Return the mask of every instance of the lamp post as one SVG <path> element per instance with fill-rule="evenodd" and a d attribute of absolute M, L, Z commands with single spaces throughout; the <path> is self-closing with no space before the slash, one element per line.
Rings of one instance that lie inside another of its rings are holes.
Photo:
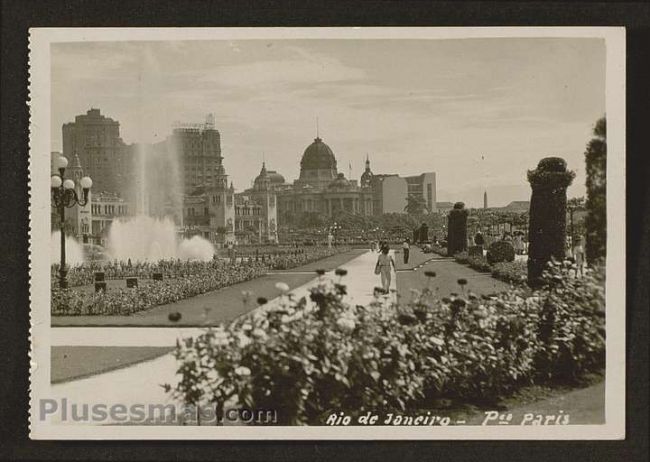
<path fill-rule="evenodd" d="M 59 287 L 63 289 L 68 288 L 67 277 L 65 247 L 65 207 L 69 208 L 76 205 L 85 206 L 88 202 L 88 194 L 93 182 L 90 177 L 84 177 L 79 180 L 79 184 L 83 191 L 83 198 L 79 198 L 75 189 L 76 185 L 73 179 L 65 179 L 65 170 L 68 164 L 67 158 L 61 156 L 56 159 L 56 166 L 60 175 L 51 175 L 51 194 L 53 203 L 57 210 L 60 220 L 61 248 L 59 278 Z"/>

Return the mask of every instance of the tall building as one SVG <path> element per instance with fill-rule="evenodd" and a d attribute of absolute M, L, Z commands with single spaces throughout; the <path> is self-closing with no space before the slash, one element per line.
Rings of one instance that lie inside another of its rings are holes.
<path fill-rule="evenodd" d="M 483 208 L 486 209 L 488 208 L 488 204 L 487 191 L 484 191 L 483 204 Z"/>
<path fill-rule="evenodd" d="M 223 159 L 221 152 L 220 135 L 219 131 L 215 129 L 212 116 L 208 116 L 205 124 L 185 124 L 174 129 L 170 141 L 170 148 L 176 152 L 180 169 L 180 175 L 185 193 L 191 193 L 196 187 L 212 187 L 220 185 L 225 175 L 225 170 L 222 163 Z"/>
<path fill-rule="evenodd" d="M 133 181 L 132 177 L 134 170 L 131 152 L 120 137 L 120 126 L 118 122 L 101 114 L 100 109 L 92 108 L 84 114 L 76 116 L 74 122 L 66 123 L 62 127 L 63 155 L 70 160 L 78 154 L 81 167 L 85 173 L 93 179 L 93 190 L 97 192 L 107 191 L 120 194 L 124 192 Z"/>
<path fill-rule="evenodd" d="M 437 211 L 436 192 L 436 176 L 435 172 L 428 172 L 417 175 L 404 177 L 394 174 L 384 174 L 374 175 L 371 182 L 373 194 L 374 214 L 379 215 L 386 213 L 404 213 L 408 200 L 409 196 L 421 196 L 427 213 L 434 213 Z"/>
<path fill-rule="evenodd" d="M 415 195 L 422 196 L 427 212 L 434 213 L 437 211 L 436 204 L 436 176 L 435 172 L 429 172 L 418 175 L 405 177 L 408 187 L 408 196 Z"/>
<path fill-rule="evenodd" d="M 407 203 L 408 189 L 408 185 L 405 179 L 395 174 L 378 174 L 373 176 L 371 185 L 373 196 L 373 210 L 375 215 L 380 215 L 386 213 L 404 213 Z"/>
<path fill-rule="evenodd" d="M 219 131 L 215 129 L 213 115 L 208 115 L 204 124 L 189 124 L 177 125 L 165 146 L 169 166 L 169 170 L 177 170 L 177 182 L 181 185 L 183 214 L 181 222 L 177 221 L 184 229 L 186 235 L 198 234 L 216 243 L 235 242 L 236 211 L 235 200 L 235 191 L 232 183 L 228 187 L 228 177 L 224 168 L 220 142 L 221 140 Z M 172 175 L 172 185 L 176 176 Z"/>

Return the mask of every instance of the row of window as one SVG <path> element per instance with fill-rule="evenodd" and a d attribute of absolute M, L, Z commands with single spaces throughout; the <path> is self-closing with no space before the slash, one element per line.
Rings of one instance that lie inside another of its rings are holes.
<path fill-rule="evenodd" d="M 236 207 L 236 208 L 235 212 L 237 216 L 261 215 L 261 209 L 259 208 L 240 207 Z M 251 215 L 251 211 L 253 212 Z"/>
<path fill-rule="evenodd" d="M 107 215 L 126 215 L 128 211 L 128 205 L 100 204 L 91 204 L 91 213 L 95 215 L 100 215 L 102 214 Z"/>

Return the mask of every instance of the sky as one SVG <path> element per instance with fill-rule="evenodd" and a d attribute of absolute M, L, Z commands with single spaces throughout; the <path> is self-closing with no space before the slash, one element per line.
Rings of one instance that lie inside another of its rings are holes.
<path fill-rule="evenodd" d="M 603 39 L 545 38 L 486 38 L 481 39 L 377 40 L 343 40 L 339 39 L 207 41 L 111 42 L 60 43 L 52 45 L 51 108 L 52 151 L 61 151 L 61 126 L 93 107 L 119 122 L 121 135 L 125 143 L 161 141 L 168 137 L 175 122 L 202 123 L 209 112 L 214 114 L 216 127 L 221 133 L 224 166 L 239 191 L 249 187 L 265 159 L 267 168 L 279 171 L 290 183 L 298 177 L 301 154 L 316 136 L 317 122 L 320 136 L 337 156 L 339 171 L 358 180 L 367 154 L 374 173 L 416 174 L 436 171 L 438 201 L 463 201 L 469 206 L 482 206 L 483 190 L 487 189 L 490 206 L 503 206 L 513 200 L 528 200 L 531 195 L 525 172 L 545 156 L 561 156 L 577 174 L 568 196 L 584 195 L 584 151 L 596 119 L 605 115 L 605 47 Z"/>

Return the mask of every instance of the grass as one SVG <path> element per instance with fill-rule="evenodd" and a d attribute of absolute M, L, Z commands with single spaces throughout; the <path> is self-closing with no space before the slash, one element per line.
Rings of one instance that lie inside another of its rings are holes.
<path fill-rule="evenodd" d="M 416 271 L 401 271 L 397 273 L 397 290 L 402 302 L 407 302 L 412 298 L 411 289 L 421 290 L 429 285 L 432 290 L 437 288 L 440 297 L 448 296 L 452 293 L 462 293 L 462 289 L 457 283 L 458 279 L 463 278 L 467 280 L 468 284 L 465 288 L 466 293 L 470 291 L 478 295 L 505 291 L 509 289 L 509 284 L 495 279 L 488 273 L 480 273 L 466 266 L 450 260 L 428 262 Z M 436 277 L 431 278 L 425 277 L 425 271 L 435 271 Z"/>
<path fill-rule="evenodd" d="M 51 351 L 51 383 L 55 384 L 92 376 L 157 358 L 173 350 L 173 347 L 117 347 L 103 346 L 99 347 L 93 346 L 52 346 Z"/>

